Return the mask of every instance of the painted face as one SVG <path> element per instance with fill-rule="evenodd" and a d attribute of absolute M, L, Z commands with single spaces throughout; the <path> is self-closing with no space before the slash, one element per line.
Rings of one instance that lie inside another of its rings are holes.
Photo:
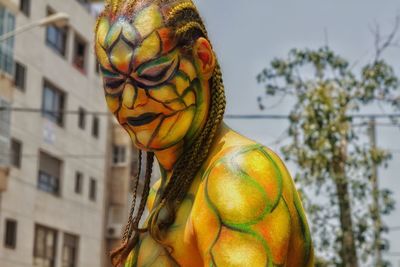
<path fill-rule="evenodd" d="M 151 5 L 136 13 L 132 21 L 123 16 L 116 18 L 101 17 L 97 28 L 95 50 L 102 70 L 106 100 L 110 111 L 114 113 L 120 124 L 126 129 L 137 146 L 142 149 L 153 150 L 161 150 L 175 145 L 191 132 L 195 121 L 199 120 L 195 115 L 204 105 L 201 94 L 200 84 L 193 60 L 186 56 L 176 44 L 171 29 L 165 27 L 162 15 L 157 5 Z"/>

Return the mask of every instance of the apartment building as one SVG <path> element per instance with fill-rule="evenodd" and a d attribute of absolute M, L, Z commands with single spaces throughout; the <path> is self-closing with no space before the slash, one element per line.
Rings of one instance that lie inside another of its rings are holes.
<path fill-rule="evenodd" d="M 55 267 L 93 267 L 104 266 L 106 259 L 105 233 L 107 228 L 106 221 L 106 176 L 110 155 L 109 121 L 96 62 L 91 43 L 95 18 L 90 13 L 86 1 L 78 0 L 0 0 L 0 35 L 25 25 L 29 25 L 52 14 L 64 12 L 70 15 L 69 22 L 51 24 L 44 27 L 36 27 L 0 43 L 0 130 L 0 267 L 42 266 Z"/>

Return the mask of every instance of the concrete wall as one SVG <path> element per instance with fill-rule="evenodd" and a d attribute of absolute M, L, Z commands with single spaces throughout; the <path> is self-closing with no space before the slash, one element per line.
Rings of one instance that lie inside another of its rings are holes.
<path fill-rule="evenodd" d="M 42 117 L 40 112 L 29 113 L 23 112 L 13 112 L 11 136 L 21 141 L 23 145 L 22 169 L 11 168 L 7 192 L 1 193 L 0 214 L 0 267 L 33 266 L 34 231 L 36 223 L 58 230 L 56 266 L 61 266 L 63 232 L 79 236 L 79 249 L 77 266 L 93 267 L 102 266 L 105 252 L 104 245 L 104 228 L 105 208 L 104 197 L 105 185 L 107 136 L 108 120 L 107 116 L 100 116 L 100 137 L 95 139 L 91 134 L 92 118 L 89 114 L 86 119 L 86 130 L 79 129 L 77 115 L 66 115 L 63 128 Z M 100 78 L 95 71 L 95 59 L 92 47 L 93 30 L 95 19 L 76 0 L 32 0 L 30 18 L 17 11 L 17 27 L 47 16 L 47 6 L 58 12 L 67 12 L 70 17 L 66 56 L 62 57 L 45 44 L 45 28 L 36 28 L 17 36 L 15 42 L 15 59 L 27 65 L 27 87 L 25 92 L 14 89 L 13 107 L 41 108 L 43 84 L 44 78 L 66 93 L 65 109 L 74 111 L 83 106 L 86 110 L 105 112 L 106 108 Z M 39 151 L 43 151 L 62 160 L 61 189 L 60 196 L 55 196 L 37 189 L 39 158 Z M 72 65 L 73 42 L 75 33 L 87 40 L 86 74 L 82 73 Z M 16 220 L 18 224 L 17 239 L 17 246 L 15 250 L 4 248 L 4 223 L 6 218 Z M 84 176 L 83 194 L 74 193 L 75 171 L 81 171 Z M 97 182 L 97 196 L 96 201 L 89 200 L 89 180 L 92 176 Z M 0 0 L 3 4 L 10 1 Z"/>

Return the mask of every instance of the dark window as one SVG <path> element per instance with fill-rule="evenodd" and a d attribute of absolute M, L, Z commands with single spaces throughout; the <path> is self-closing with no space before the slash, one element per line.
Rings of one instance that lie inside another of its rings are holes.
<path fill-rule="evenodd" d="M 30 15 L 30 2 L 32 1 L 28 0 L 20 0 L 20 11 L 26 15 L 28 18 Z"/>
<path fill-rule="evenodd" d="M 79 108 L 78 115 L 78 125 L 80 129 L 85 129 L 86 121 L 86 110 L 82 108 Z"/>
<path fill-rule="evenodd" d="M 99 136 L 99 118 L 96 116 L 93 117 L 92 130 L 92 136 L 96 137 L 97 139 Z"/>
<path fill-rule="evenodd" d="M 64 108 L 65 94 L 61 91 L 49 83 L 45 81 L 43 91 L 42 107 L 43 111 L 42 112 L 43 116 L 49 119 L 54 122 L 60 126 L 63 126 L 64 118 Z"/>
<path fill-rule="evenodd" d="M 95 179 L 93 178 L 91 178 L 90 181 L 89 192 L 89 196 L 90 200 L 95 201 L 97 196 L 97 183 Z"/>
<path fill-rule="evenodd" d="M 36 225 L 35 233 L 34 250 L 34 267 L 55 267 L 55 260 L 57 240 L 57 231 L 43 226 Z"/>
<path fill-rule="evenodd" d="M 83 175 L 82 173 L 77 171 L 75 175 L 75 193 L 80 194 L 82 193 L 83 183 Z"/>
<path fill-rule="evenodd" d="M 58 53 L 63 56 L 65 56 L 66 52 L 66 47 L 68 31 L 68 27 L 66 26 L 61 26 L 54 24 L 50 24 L 52 25 L 47 26 L 46 33 L 46 44 Z M 48 15 L 51 15 L 55 13 L 54 11 L 48 10 Z"/>
<path fill-rule="evenodd" d="M 113 164 L 121 164 L 126 163 L 126 147 L 124 146 L 120 146 L 114 145 L 113 148 Z"/>
<path fill-rule="evenodd" d="M 14 249 L 16 248 L 17 236 L 17 223 L 15 220 L 7 219 L 5 225 L 5 234 L 4 243 L 5 247 L 10 249 Z"/>
<path fill-rule="evenodd" d="M 60 183 L 61 169 L 62 161 L 43 152 L 40 152 L 40 156 L 38 180 L 38 189 L 55 195 L 59 195 L 60 191 Z"/>
<path fill-rule="evenodd" d="M 86 48 L 87 46 L 85 41 L 84 41 L 76 35 L 75 36 L 74 47 L 73 64 L 75 67 L 83 73 L 85 73 L 86 53 Z"/>
<path fill-rule="evenodd" d="M 64 234 L 64 239 L 62 257 L 62 267 L 73 267 L 77 266 L 76 261 L 77 261 L 78 247 L 79 240 L 77 236 L 68 234 Z"/>
<path fill-rule="evenodd" d="M 0 70 L 12 75 L 14 70 L 14 56 L 13 58 L 14 50 L 14 37 L 11 37 L 0 43 Z M 7 33 L 15 30 L 15 16 L 7 9 L 4 6 L 0 5 L 0 36 L 1 36 Z"/>
<path fill-rule="evenodd" d="M 21 91 L 25 91 L 26 85 L 26 67 L 20 63 L 19 62 L 15 62 L 15 66 L 14 81 L 16 88 L 20 89 Z"/>
<path fill-rule="evenodd" d="M 97 59 L 96 58 L 95 65 L 95 70 L 96 74 L 99 74 L 100 72 L 100 65 Z"/>
<path fill-rule="evenodd" d="M 21 166 L 22 146 L 22 143 L 19 141 L 15 139 L 12 139 L 11 142 L 11 160 L 10 160 L 13 167 L 20 168 Z"/>

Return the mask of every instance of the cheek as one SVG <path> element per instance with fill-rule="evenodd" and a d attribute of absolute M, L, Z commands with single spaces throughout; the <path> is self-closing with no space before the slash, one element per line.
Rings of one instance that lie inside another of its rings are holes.
<path fill-rule="evenodd" d="M 112 113 L 115 113 L 118 109 L 119 108 L 121 103 L 120 102 L 119 97 L 115 96 L 106 95 L 106 102 L 109 109 Z"/>
<path fill-rule="evenodd" d="M 185 58 L 181 58 L 179 70 L 183 72 L 189 77 L 190 81 L 192 81 L 197 77 L 197 73 L 193 63 L 189 60 Z"/>

